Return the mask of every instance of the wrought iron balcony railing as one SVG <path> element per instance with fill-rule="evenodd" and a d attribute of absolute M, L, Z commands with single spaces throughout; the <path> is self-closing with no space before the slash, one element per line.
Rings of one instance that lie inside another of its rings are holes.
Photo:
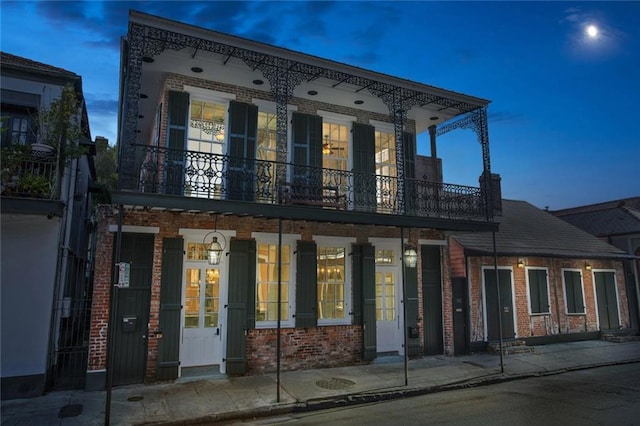
<path fill-rule="evenodd" d="M 19 155 L 14 155 L 5 148 L 3 154 L 1 170 L 1 180 L 0 191 L 3 196 L 9 196 L 35 198 L 53 200 L 59 198 L 59 192 L 57 182 L 58 177 L 57 172 L 58 168 L 56 155 L 47 153 L 38 153 Z"/>
<path fill-rule="evenodd" d="M 217 154 L 169 149 L 155 146 L 136 145 L 138 170 L 120 174 L 122 189 L 150 193 L 178 195 L 189 197 L 230 200 L 286 205 L 300 205 L 313 207 L 370 212 L 384 214 L 395 214 L 468 220 L 487 220 L 480 188 L 412 179 L 405 179 L 405 202 L 401 203 L 396 177 L 306 166 L 255 159 L 249 159 Z"/>

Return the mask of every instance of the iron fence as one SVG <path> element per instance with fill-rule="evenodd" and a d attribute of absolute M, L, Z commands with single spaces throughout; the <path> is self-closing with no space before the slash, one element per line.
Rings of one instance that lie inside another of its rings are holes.
<path fill-rule="evenodd" d="M 391 176 L 306 166 L 292 163 L 279 163 L 265 160 L 242 158 L 218 154 L 172 149 L 154 146 L 136 145 L 138 164 L 136 172 L 121 176 L 121 188 L 146 193 L 168 194 L 200 198 L 234 200 L 285 205 L 303 205 L 315 208 L 328 208 L 372 212 L 384 214 L 395 214 L 456 219 L 487 220 L 480 188 L 415 179 L 405 179 L 403 195 L 398 190 L 398 178 Z M 284 170 L 284 176 L 277 176 L 277 170 Z M 400 209 L 402 196 L 405 200 L 404 209 Z"/>

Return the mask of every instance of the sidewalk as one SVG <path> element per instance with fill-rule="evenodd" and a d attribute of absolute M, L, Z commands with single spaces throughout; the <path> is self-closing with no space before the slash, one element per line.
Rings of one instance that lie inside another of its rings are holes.
<path fill-rule="evenodd" d="M 405 385 L 405 370 L 402 358 L 360 366 L 285 372 L 281 373 L 279 403 L 275 374 L 257 376 L 226 378 L 204 378 L 165 384 L 125 386 L 113 388 L 110 419 L 112 425 L 155 424 L 159 425 L 200 423 L 316 409 L 374 401 L 487 384 L 541 375 L 555 374 L 572 370 L 640 361 L 640 341 L 618 343 L 593 340 L 533 347 L 535 352 L 504 356 L 504 373 L 500 373 L 500 356 L 485 353 L 456 357 L 436 356 L 408 361 L 408 385 Z M 106 392 L 60 391 L 36 398 L 2 401 L 1 410 L 2 425 L 104 425 Z"/>

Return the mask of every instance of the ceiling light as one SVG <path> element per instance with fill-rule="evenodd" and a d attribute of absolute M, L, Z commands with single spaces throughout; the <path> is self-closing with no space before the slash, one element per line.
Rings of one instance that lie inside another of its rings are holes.
<path fill-rule="evenodd" d="M 192 67 L 191 70 L 192 72 L 197 73 L 202 73 L 203 71 L 203 69 L 199 67 Z"/>
<path fill-rule="evenodd" d="M 430 117 L 430 119 L 431 121 L 435 121 L 439 119 L 439 117 L 437 116 L 434 116 Z"/>
<path fill-rule="evenodd" d="M 353 104 L 360 105 L 361 105 L 365 102 L 362 100 L 357 100 L 353 102 L 355 103 Z"/>
<path fill-rule="evenodd" d="M 146 56 L 142 58 L 142 61 L 146 63 L 153 63 L 154 61 L 155 60 L 151 57 Z"/>
<path fill-rule="evenodd" d="M 146 94 L 142 93 L 140 93 L 140 99 L 147 99 L 148 97 Z"/>
<path fill-rule="evenodd" d="M 261 85 L 264 84 L 264 81 L 259 79 L 255 79 L 254 81 L 253 79 L 253 84 L 257 85 Z"/>
<path fill-rule="evenodd" d="M 307 92 L 308 95 L 313 96 L 317 95 L 318 93 L 318 92 L 314 90 L 311 90 Z"/>

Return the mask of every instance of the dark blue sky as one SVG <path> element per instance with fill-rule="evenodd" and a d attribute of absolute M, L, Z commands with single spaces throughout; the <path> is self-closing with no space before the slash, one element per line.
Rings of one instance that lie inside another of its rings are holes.
<path fill-rule="evenodd" d="M 6 52 L 67 69 L 82 76 L 93 136 L 102 135 L 115 144 L 120 37 L 126 34 L 129 8 L 256 40 L 491 100 L 488 112 L 492 170 L 502 176 L 503 196 L 555 209 L 640 195 L 640 2 L 357 2 L 353 1 L 291 2 L 268 1 L 248 2 L 169 2 L 165 1 L 15 2 L 1 1 L 1 49 Z M 438 147 L 446 182 L 476 186 L 482 167 L 481 148 L 470 131 L 456 131 L 439 138 Z M 418 138 L 419 153 L 429 153 L 428 135 Z M 586 25 L 596 25 L 600 31 L 594 39 L 585 34 Z"/>

